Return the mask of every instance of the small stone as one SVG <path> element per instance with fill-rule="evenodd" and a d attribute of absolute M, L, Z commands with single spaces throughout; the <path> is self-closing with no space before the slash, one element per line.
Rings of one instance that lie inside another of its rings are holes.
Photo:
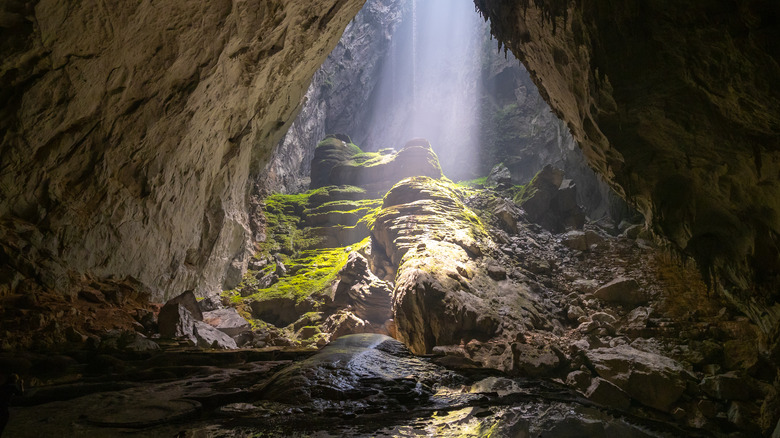
<path fill-rule="evenodd" d="M 567 317 L 570 321 L 574 322 L 578 322 L 581 317 L 585 317 L 586 316 L 585 312 L 581 307 L 577 306 L 569 306 L 568 310 L 567 311 Z"/>

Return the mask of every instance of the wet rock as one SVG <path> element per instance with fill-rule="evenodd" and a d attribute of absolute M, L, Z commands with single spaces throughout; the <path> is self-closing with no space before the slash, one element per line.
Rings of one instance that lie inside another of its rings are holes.
<path fill-rule="evenodd" d="M 203 321 L 217 329 L 232 337 L 250 329 L 251 327 L 248 321 L 238 314 L 237 310 L 234 308 L 226 308 L 209 311 L 203 314 Z"/>
<path fill-rule="evenodd" d="M 686 372 L 680 364 L 669 358 L 657 354 L 641 351 L 627 345 L 621 345 L 610 348 L 599 348 L 584 352 L 587 358 L 599 376 L 614 384 L 627 393 L 633 399 L 647 406 L 664 411 L 669 411 L 673 403 L 677 401 L 686 389 L 688 377 Z"/>
<path fill-rule="evenodd" d="M 647 303 L 648 297 L 644 292 L 640 290 L 639 285 L 636 280 L 623 277 L 619 277 L 614 280 L 598 288 L 594 293 L 595 297 L 607 302 L 621 304 L 627 306 L 635 306 Z"/>
<path fill-rule="evenodd" d="M 588 399 L 602 405 L 622 410 L 626 409 L 630 406 L 631 400 L 627 394 L 617 386 L 610 382 L 601 378 L 597 377 L 592 380 L 590 385 L 584 393 Z"/>
<path fill-rule="evenodd" d="M 319 400 L 319 406 L 325 407 L 332 403 L 336 406 L 346 400 L 363 400 L 369 406 L 384 407 L 401 405 L 409 407 L 427 400 L 433 394 L 429 386 L 447 374 L 441 368 L 421 361 L 413 357 L 402 343 L 383 335 L 369 334 L 357 334 L 342 337 L 334 341 L 311 358 L 295 363 L 273 376 L 263 389 L 264 397 L 270 400 L 296 405 Z"/>

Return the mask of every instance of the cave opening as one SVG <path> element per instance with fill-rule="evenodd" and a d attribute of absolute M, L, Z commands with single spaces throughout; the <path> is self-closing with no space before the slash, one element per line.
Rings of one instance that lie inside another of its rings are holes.
<path fill-rule="evenodd" d="M 750 286 L 750 272 L 768 285 L 776 280 L 775 158 L 760 143 L 749 146 L 747 166 L 720 151 L 742 157 L 741 145 L 772 136 L 772 114 L 728 120 L 750 101 L 752 115 L 767 105 L 735 74 L 727 95 L 713 91 L 708 81 L 729 69 L 730 43 L 741 70 L 767 96 L 765 72 L 777 72 L 776 64 L 756 61 L 772 39 L 775 9 L 754 4 L 679 8 L 649 2 L 641 7 L 560 1 L 544 3 L 483 0 L 337 0 L 204 3 L 185 10 L 175 1 L 164 0 L 117 8 L 110 14 L 89 4 L 9 2 L 0 9 L 0 24 L 3 79 L 0 162 L 0 396 L 9 436 L 628 436 L 777 436 L 780 429 L 775 321 L 778 307 Z M 720 278 L 745 285 L 742 291 L 704 282 L 695 265 L 702 262 Z M 654 43 L 679 37 L 696 55 Z M 708 150 L 711 133 L 726 145 Z M 724 32 L 712 32 L 713 23 L 727 25 Z"/>

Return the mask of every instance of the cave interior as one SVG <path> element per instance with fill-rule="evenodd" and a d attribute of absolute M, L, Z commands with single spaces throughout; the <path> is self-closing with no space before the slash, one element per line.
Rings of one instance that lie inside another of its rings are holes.
<path fill-rule="evenodd" d="M 615 2 L 603 0 L 400 0 L 124 1 L 111 5 L 94 1 L 10 0 L 0 5 L 0 412 L 0 436 L 321 436 L 780 437 L 780 3 L 772 0 L 713 0 L 692 4 L 661 0 Z"/>

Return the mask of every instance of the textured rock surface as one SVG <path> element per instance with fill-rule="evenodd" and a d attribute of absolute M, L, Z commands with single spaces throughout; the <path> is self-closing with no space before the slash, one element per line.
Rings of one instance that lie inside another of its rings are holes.
<path fill-rule="evenodd" d="M 199 294 L 219 290 L 245 268 L 248 237 L 246 198 L 248 177 L 262 168 L 293 117 L 309 81 L 350 20 L 363 5 L 363 0 L 319 0 L 302 2 L 221 1 L 182 5 L 178 1 L 122 2 L 107 8 L 92 2 L 40 1 L 34 5 L 4 2 L 1 76 L 0 145 L 0 234 L 3 245 L 3 275 L 14 287 L 22 277 L 38 278 L 50 287 L 68 287 L 69 272 L 121 277 L 132 276 L 152 288 L 157 299 L 197 285 Z"/>
<path fill-rule="evenodd" d="M 586 353 L 588 359 L 598 375 L 617 386 L 633 398 L 643 404 L 666 412 L 674 402 L 678 400 L 686 388 L 686 375 L 682 366 L 674 360 L 659 355 L 638 350 L 625 345 L 612 348 L 603 348 L 592 350 Z"/>
<path fill-rule="evenodd" d="M 372 233 L 376 253 L 382 252 L 398 270 L 393 297 L 393 311 L 400 338 L 417 354 L 429 353 L 435 345 L 458 344 L 462 339 L 481 338 L 493 336 L 500 325 L 498 315 L 483 297 L 497 286 L 479 261 L 484 251 L 489 245 L 483 226 L 477 216 L 463 204 L 458 194 L 447 183 L 417 176 L 400 182 L 385 196 L 382 209 L 377 218 Z"/>
<path fill-rule="evenodd" d="M 776 244 L 780 230 L 780 94 L 775 84 L 780 76 L 777 17 L 780 13 L 772 0 L 738 4 L 723 0 L 693 6 L 662 0 L 638 3 L 602 4 L 562 1 L 548 2 L 475 0 L 477 7 L 491 22 L 493 33 L 525 63 L 546 101 L 567 124 L 584 151 L 589 163 L 642 211 L 649 222 L 685 254 L 694 256 L 705 274 L 739 296 L 735 301 L 768 332 L 778 319 L 777 302 L 780 255 Z"/>
<path fill-rule="evenodd" d="M 364 125 L 369 114 L 365 106 L 380 79 L 379 70 L 391 46 L 392 37 L 398 25 L 410 11 L 411 2 L 407 0 L 369 0 L 346 28 L 339 42 L 314 76 L 305 96 L 301 111 L 279 144 L 272 160 L 268 163 L 260 181 L 262 189 L 293 193 L 307 187 L 306 180 L 317 143 L 327 134 L 344 133 L 350 135 L 359 144 L 363 145 L 365 129 L 358 128 Z"/>
<path fill-rule="evenodd" d="M 571 180 L 564 179 L 563 171 L 554 167 L 547 165 L 535 175 L 533 179 L 515 199 L 527 213 L 528 218 L 555 233 L 559 233 L 567 229 L 581 229 L 585 221 L 585 214 L 577 203 L 576 189 Z"/>

